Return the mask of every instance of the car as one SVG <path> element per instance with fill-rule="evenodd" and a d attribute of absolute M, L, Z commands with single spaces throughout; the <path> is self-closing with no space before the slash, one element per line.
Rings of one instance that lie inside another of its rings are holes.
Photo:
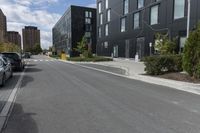
<path fill-rule="evenodd" d="M 26 59 L 28 58 L 31 58 L 31 53 L 30 52 L 26 52 L 21 56 Z"/>
<path fill-rule="evenodd" d="M 10 60 L 2 55 L 0 55 L 0 86 L 4 86 L 6 82 L 9 78 L 13 77 L 13 73 L 11 64 Z"/>
<path fill-rule="evenodd" d="M 15 70 L 23 71 L 25 64 L 24 60 L 20 54 L 19 53 L 11 52 L 2 52 L 4 53 L 0 53 L 5 57 L 8 58 L 11 62 L 12 69 Z"/>

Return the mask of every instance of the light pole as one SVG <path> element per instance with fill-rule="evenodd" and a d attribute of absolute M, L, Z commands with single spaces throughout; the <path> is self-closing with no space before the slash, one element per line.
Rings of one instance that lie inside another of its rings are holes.
<path fill-rule="evenodd" d="M 149 45 L 150 51 L 150 57 L 152 53 L 152 43 L 150 41 Z"/>
<path fill-rule="evenodd" d="M 188 0 L 188 6 L 187 19 L 187 39 L 189 37 L 190 29 L 190 16 L 191 4 L 191 0 Z"/>

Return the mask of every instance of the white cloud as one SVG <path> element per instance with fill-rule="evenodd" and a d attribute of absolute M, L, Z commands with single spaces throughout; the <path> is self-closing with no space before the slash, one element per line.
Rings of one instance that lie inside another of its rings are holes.
<path fill-rule="evenodd" d="M 37 26 L 41 31 L 41 42 L 42 48 L 48 48 L 51 44 L 52 46 L 52 38 L 51 31 L 53 26 L 61 16 L 60 14 L 53 13 L 49 13 L 49 12 L 43 9 L 31 9 L 31 6 L 34 5 L 46 6 L 46 4 L 49 4 L 54 3 L 59 1 L 57 0 L 14 0 L 14 2 L 11 1 L 13 0 L 0 0 L 0 7 L 3 11 L 6 16 L 7 16 L 7 24 L 8 30 L 17 31 L 21 33 L 24 26 L 30 25 Z"/>
<path fill-rule="evenodd" d="M 95 8 L 96 8 L 96 3 L 92 3 L 94 4 L 89 4 L 88 7 Z"/>

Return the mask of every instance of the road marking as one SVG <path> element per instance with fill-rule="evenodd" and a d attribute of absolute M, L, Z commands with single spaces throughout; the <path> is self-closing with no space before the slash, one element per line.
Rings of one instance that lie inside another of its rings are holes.
<path fill-rule="evenodd" d="M 20 75 L 20 77 L 15 87 L 12 91 L 8 99 L 8 100 L 2 110 L 0 114 L 0 133 L 6 125 L 9 117 L 11 113 L 14 106 L 15 101 L 17 96 L 18 90 L 19 90 L 24 76 L 24 73 L 25 69 Z"/>

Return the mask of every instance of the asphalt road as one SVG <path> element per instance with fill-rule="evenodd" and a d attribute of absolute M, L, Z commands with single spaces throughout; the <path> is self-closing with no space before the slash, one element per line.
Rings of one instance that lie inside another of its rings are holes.
<path fill-rule="evenodd" d="M 124 78 L 84 68 L 78 66 L 57 61 L 52 61 L 46 57 L 40 56 L 36 56 L 35 59 L 31 59 L 28 67 L 26 70 L 21 89 L 17 97 L 16 102 L 4 133 L 200 133 L 200 96 L 161 86 L 153 85 L 138 81 Z"/>

